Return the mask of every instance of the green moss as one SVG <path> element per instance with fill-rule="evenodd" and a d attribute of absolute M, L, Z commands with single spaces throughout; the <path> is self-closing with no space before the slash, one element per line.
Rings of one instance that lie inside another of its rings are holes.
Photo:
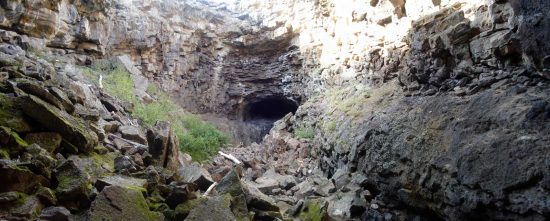
<path fill-rule="evenodd" d="M 185 218 L 191 211 L 194 208 L 198 205 L 207 201 L 208 199 L 203 197 L 202 198 L 192 199 L 194 200 L 189 200 L 181 204 L 180 204 L 176 207 L 174 212 L 176 217 Z"/>
<path fill-rule="evenodd" d="M 0 149 L 0 159 L 10 159 L 10 155 L 9 155 L 8 151 L 4 150 L 5 149 Z"/>
<path fill-rule="evenodd" d="M 23 115 L 20 109 L 17 105 L 17 99 L 9 97 L 3 94 L 0 94 L 0 106 L 3 108 L 0 108 L 0 126 L 4 126 L 12 129 L 18 132 L 26 132 L 31 130 L 30 125 L 23 119 Z"/>
<path fill-rule="evenodd" d="M 294 134 L 297 138 L 306 139 L 311 139 L 315 137 L 315 131 L 313 127 L 305 126 L 306 127 L 301 127 L 297 128 L 294 130 Z"/>
<path fill-rule="evenodd" d="M 0 138 L 5 139 L 7 139 L 6 140 L 2 142 L 6 142 L 8 146 L 6 147 L 9 154 L 12 155 L 17 153 L 23 150 L 29 146 L 29 144 L 24 140 L 15 132 L 13 131 L 9 128 L 2 126 L 0 126 Z"/>
<path fill-rule="evenodd" d="M 326 209 L 323 204 L 318 200 L 310 200 L 304 207 L 299 215 L 301 221 L 323 221 L 327 220 L 327 216 Z"/>

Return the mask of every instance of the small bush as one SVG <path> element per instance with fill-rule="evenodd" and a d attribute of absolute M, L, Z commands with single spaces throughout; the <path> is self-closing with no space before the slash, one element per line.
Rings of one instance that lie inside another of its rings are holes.
<path fill-rule="evenodd" d="M 186 112 L 172 101 L 169 95 L 159 89 L 156 85 L 152 84 L 147 88 L 147 92 L 152 96 L 156 97 L 156 101 L 151 103 L 142 103 L 138 101 L 135 95 L 133 82 L 129 74 L 123 67 L 112 62 L 101 61 L 94 64 L 93 68 L 84 68 L 83 74 L 97 85 L 99 82 L 99 75 L 103 75 L 103 80 L 104 90 L 111 95 L 116 97 L 121 100 L 133 103 L 134 107 L 133 115 L 139 118 L 148 126 L 153 126 L 159 120 L 170 122 L 175 135 L 178 137 L 182 151 L 188 153 L 197 161 L 203 161 L 216 154 L 219 149 L 229 141 L 226 135 L 221 132 L 212 124 L 204 121 L 196 115 Z"/>
<path fill-rule="evenodd" d="M 314 138 L 315 134 L 315 132 L 314 128 L 310 127 L 300 127 L 295 129 L 294 134 L 297 138 L 306 139 L 310 139 Z"/>

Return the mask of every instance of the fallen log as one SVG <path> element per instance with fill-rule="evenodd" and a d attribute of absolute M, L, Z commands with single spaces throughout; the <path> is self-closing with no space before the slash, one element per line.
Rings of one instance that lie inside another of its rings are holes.
<path fill-rule="evenodd" d="M 242 164 L 242 162 L 232 155 L 230 154 L 226 154 L 221 151 L 219 151 L 219 154 L 228 159 L 232 161 L 236 164 Z"/>

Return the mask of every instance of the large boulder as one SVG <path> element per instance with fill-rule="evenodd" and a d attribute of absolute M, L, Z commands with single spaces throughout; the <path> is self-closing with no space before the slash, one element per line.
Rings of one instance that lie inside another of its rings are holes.
<path fill-rule="evenodd" d="M 145 135 L 140 127 L 136 126 L 126 125 L 125 126 L 121 126 L 117 129 L 122 135 L 123 138 L 142 144 L 147 144 L 147 140 Z"/>
<path fill-rule="evenodd" d="M 200 189 L 204 191 L 206 191 L 214 181 L 212 179 L 210 173 L 199 164 L 195 162 L 195 163 L 192 164 L 179 169 L 177 173 L 178 176 L 181 182 L 188 183 L 192 183 L 196 185 Z"/>
<path fill-rule="evenodd" d="M 91 221 L 114 220 L 150 221 L 161 220 L 165 220 L 162 214 L 150 211 L 147 203 L 141 191 L 117 186 L 108 186 L 103 189 L 92 204 L 90 210 L 89 218 Z"/>
<path fill-rule="evenodd" d="M 179 157 L 179 142 L 177 138 L 171 129 L 169 123 L 161 121 L 158 121 L 153 128 L 147 131 L 147 139 L 149 143 L 149 152 L 153 157 L 153 165 L 157 166 L 161 166 L 169 169 L 174 171 L 178 169 L 179 163 L 178 159 Z"/>
<path fill-rule="evenodd" d="M 52 131 L 60 133 L 63 137 L 66 140 L 77 147 L 79 152 L 86 153 L 92 151 L 94 147 L 98 144 L 98 138 L 96 134 L 87 129 L 84 122 L 79 119 L 72 116 L 50 104 L 43 101 L 37 97 L 31 95 L 23 97 L 21 103 L 24 113 L 39 123 L 44 127 Z"/>
<path fill-rule="evenodd" d="M 17 191 L 17 192 L 30 193 L 34 192 L 39 186 L 49 186 L 49 181 L 45 177 L 35 174 L 28 169 L 17 165 L 16 162 L 9 160 L 0 160 L 0 192 Z"/>
<path fill-rule="evenodd" d="M 45 132 L 42 132 L 38 133 L 30 133 L 25 136 L 25 141 L 30 144 L 37 144 L 41 147 L 48 151 L 49 153 L 53 153 L 57 151 L 60 146 L 62 141 L 62 137 L 59 133 Z"/>
<path fill-rule="evenodd" d="M 56 195 L 60 202 L 71 208 L 79 208 L 84 205 L 88 205 L 89 196 L 91 193 L 93 188 L 90 175 L 85 171 L 81 168 L 79 168 L 73 160 L 67 160 L 55 169 L 55 177 L 58 184 L 56 190 Z"/>
<path fill-rule="evenodd" d="M 231 209 L 231 195 L 227 194 L 227 195 L 213 197 L 206 201 L 200 203 L 193 208 L 189 213 L 189 214 L 185 220 L 190 221 L 230 221 L 237 220 Z"/>

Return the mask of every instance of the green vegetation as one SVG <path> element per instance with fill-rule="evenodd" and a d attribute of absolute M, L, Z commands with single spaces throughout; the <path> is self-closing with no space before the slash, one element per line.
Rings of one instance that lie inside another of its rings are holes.
<path fill-rule="evenodd" d="M 181 150 L 189 154 L 197 161 L 202 161 L 217 153 L 218 150 L 229 141 L 226 135 L 221 132 L 213 125 L 202 120 L 196 115 L 186 112 L 172 101 L 169 95 L 162 91 L 152 84 L 147 88 L 147 92 L 152 96 L 156 98 L 156 102 L 146 103 L 139 102 L 135 95 L 133 82 L 128 71 L 118 64 L 110 61 L 99 61 L 90 68 L 83 68 L 83 74 L 96 84 L 99 84 L 99 75 L 104 76 L 102 81 L 105 91 L 109 94 L 134 105 L 133 115 L 139 118 L 148 126 L 153 126 L 158 120 L 170 122 L 174 131 L 180 142 Z"/>
<path fill-rule="evenodd" d="M 315 131 L 313 127 L 309 127 L 310 126 L 306 127 L 299 127 L 294 130 L 294 134 L 297 138 L 306 139 L 310 139 L 314 138 L 315 134 Z"/>

